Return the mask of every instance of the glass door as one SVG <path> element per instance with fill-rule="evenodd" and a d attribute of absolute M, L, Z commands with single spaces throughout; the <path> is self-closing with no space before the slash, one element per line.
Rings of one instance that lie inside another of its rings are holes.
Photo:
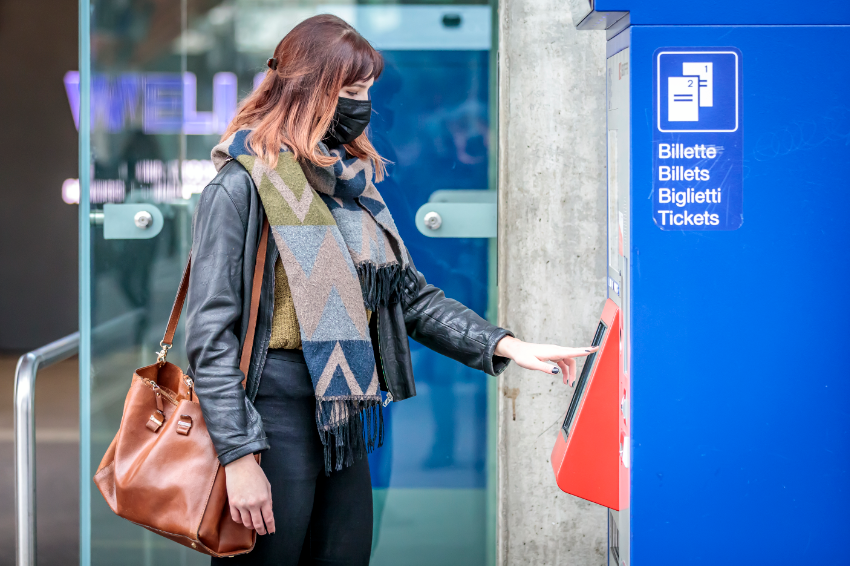
<path fill-rule="evenodd" d="M 201 191 L 215 173 L 209 156 L 241 98 L 251 91 L 279 39 L 298 22 L 317 13 L 334 13 L 351 23 L 385 55 L 386 70 L 373 89 L 372 137 L 379 152 L 392 161 L 389 178 L 379 187 L 419 268 L 431 282 L 485 317 L 490 303 L 493 240 L 468 238 L 430 238 L 416 230 L 415 212 L 438 192 L 492 190 L 491 72 L 492 12 L 487 3 L 286 3 L 257 0 L 127 0 L 81 0 L 81 64 L 64 78 L 72 115 L 79 128 L 81 143 L 80 209 L 81 213 L 81 563 L 102 565 L 207 564 L 210 559 L 114 516 L 90 479 L 120 424 L 124 398 L 134 369 L 153 363 L 191 242 L 191 219 Z M 492 379 L 411 342 L 418 396 L 385 410 L 385 445 L 370 456 L 375 510 L 372 564 L 483 565 L 493 562 L 495 546 L 492 457 Z M 181 324 L 168 360 L 186 367 Z"/>

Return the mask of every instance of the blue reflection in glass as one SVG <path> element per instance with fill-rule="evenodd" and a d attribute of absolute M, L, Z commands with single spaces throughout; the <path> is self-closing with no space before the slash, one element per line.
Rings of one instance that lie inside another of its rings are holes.
<path fill-rule="evenodd" d="M 487 304 L 487 240 L 478 239 L 452 239 L 428 238 L 417 231 L 413 219 L 418 208 L 427 202 L 432 192 L 442 189 L 487 189 L 489 124 L 488 107 L 488 51 L 385 51 L 386 69 L 372 90 L 373 114 L 371 135 L 378 152 L 393 162 L 389 167 L 389 178 L 378 186 L 417 265 L 429 282 L 443 289 L 445 293 L 484 317 Z M 386 434 L 383 448 L 369 456 L 374 487 L 485 489 L 486 482 L 486 376 L 410 341 L 418 396 L 399 405 L 391 404 L 384 412 Z"/>

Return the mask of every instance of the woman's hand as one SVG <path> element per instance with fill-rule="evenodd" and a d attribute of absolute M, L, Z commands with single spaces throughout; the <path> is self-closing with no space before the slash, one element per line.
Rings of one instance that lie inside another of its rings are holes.
<path fill-rule="evenodd" d="M 572 348 L 552 345 L 527 343 L 511 336 L 506 336 L 497 343 L 495 350 L 495 355 L 511 359 L 524 369 L 538 370 L 548 374 L 556 374 L 562 371 L 564 376 L 564 382 L 572 385 L 576 377 L 576 358 L 586 356 L 597 351 L 599 347 Z M 558 365 L 553 366 L 546 362 L 554 362 Z"/>
<path fill-rule="evenodd" d="M 258 534 L 263 535 L 269 533 L 274 534 L 275 526 L 272 511 L 272 502 L 270 485 L 262 469 L 257 462 L 253 454 L 249 454 L 230 463 L 225 466 L 226 486 L 231 515 L 234 521 L 256 530 Z"/>

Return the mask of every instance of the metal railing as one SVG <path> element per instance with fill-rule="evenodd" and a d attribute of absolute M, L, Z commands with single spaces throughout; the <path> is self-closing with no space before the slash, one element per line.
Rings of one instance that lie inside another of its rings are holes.
<path fill-rule="evenodd" d="M 15 466 L 16 540 L 16 566 L 34 566 L 36 557 L 36 486 L 34 398 L 36 377 L 39 370 L 66 359 L 78 353 L 80 340 L 79 331 L 24 355 L 18 361 L 15 378 L 14 408 Z"/>

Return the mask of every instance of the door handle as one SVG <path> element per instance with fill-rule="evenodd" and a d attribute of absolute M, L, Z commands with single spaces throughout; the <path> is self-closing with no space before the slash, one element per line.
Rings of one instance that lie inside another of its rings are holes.
<path fill-rule="evenodd" d="M 419 208 L 414 219 L 418 230 L 427 237 L 478 238 L 495 238 L 497 234 L 497 208 L 495 191 L 481 190 L 438 190 L 431 195 L 429 202 Z"/>
<path fill-rule="evenodd" d="M 90 215 L 92 224 L 103 225 L 104 239 L 149 239 L 158 235 L 162 229 L 164 222 L 163 215 L 157 206 L 149 203 L 137 203 L 115 204 L 108 203 L 103 206 L 103 211 L 93 211 Z"/>

